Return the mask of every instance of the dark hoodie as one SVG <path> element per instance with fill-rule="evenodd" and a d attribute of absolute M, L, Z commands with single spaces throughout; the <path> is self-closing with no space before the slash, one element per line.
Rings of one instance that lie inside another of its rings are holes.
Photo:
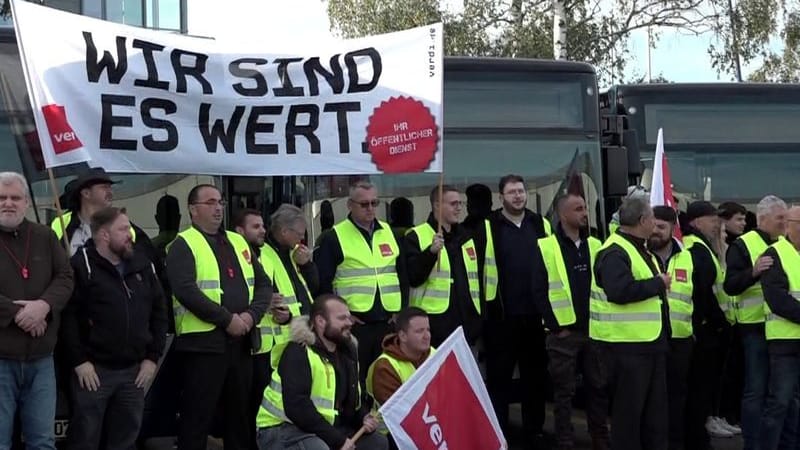
<path fill-rule="evenodd" d="M 384 404 L 400 387 L 402 383 L 399 375 L 388 360 L 381 358 L 374 363 L 372 378 L 373 392 L 374 397 L 378 404 Z M 415 360 L 411 359 L 404 353 L 400 347 L 399 339 L 397 334 L 390 334 L 385 337 L 382 344 L 383 353 L 393 357 L 398 360 L 410 362 L 416 369 L 431 356 L 431 349 L 419 359 Z"/>
<path fill-rule="evenodd" d="M 339 345 L 336 352 L 329 352 L 310 327 L 308 316 L 302 316 L 291 320 L 291 341 L 284 350 L 278 366 L 278 372 L 281 378 L 283 403 L 286 416 L 294 425 L 304 432 L 316 435 L 331 448 L 338 449 L 342 447 L 348 437 L 343 429 L 356 430 L 360 428 L 368 411 L 360 402 L 358 356 L 356 340 L 352 337 L 349 345 Z M 336 387 L 335 404 L 338 414 L 335 422 L 332 426 L 318 413 L 310 398 L 312 382 L 307 347 L 334 366 Z"/>

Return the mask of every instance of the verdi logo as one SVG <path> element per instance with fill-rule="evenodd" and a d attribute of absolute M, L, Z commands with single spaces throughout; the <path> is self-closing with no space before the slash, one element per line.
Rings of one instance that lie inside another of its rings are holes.
<path fill-rule="evenodd" d="M 82 143 L 70 125 L 67 120 L 65 109 L 62 105 L 52 104 L 41 107 L 54 150 L 55 154 L 62 154 L 82 147 Z"/>

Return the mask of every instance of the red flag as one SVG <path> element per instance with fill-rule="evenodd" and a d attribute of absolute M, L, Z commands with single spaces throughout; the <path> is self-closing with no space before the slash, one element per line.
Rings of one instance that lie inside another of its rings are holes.
<path fill-rule="evenodd" d="M 462 332 L 460 327 L 442 345 L 380 409 L 385 423 L 400 449 L 435 450 L 439 449 L 482 450 L 507 449 L 507 444 L 503 436 L 476 363 Z"/>

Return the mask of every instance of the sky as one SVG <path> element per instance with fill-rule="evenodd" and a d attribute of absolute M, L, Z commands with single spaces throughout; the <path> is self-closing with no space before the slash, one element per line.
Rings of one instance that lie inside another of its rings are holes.
<path fill-rule="evenodd" d="M 219 8 L 217 2 L 192 2 L 188 12 L 189 34 L 236 40 L 239 29 L 254 29 L 262 31 L 265 39 L 298 39 L 311 43 L 319 39 L 331 39 L 325 1 L 318 0 L 227 0 L 224 8 Z M 663 30 L 656 47 L 651 54 L 652 77 L 661 76 L 673 82 L 701 82 L 732 81 L 728 74 L 718 75 L 711 65 L 707 51 L 712 36 L 690 36 L 671 30 Z M 647 75 L 647 30 L 639 30 L 633 34 L 629 44 L 633 59 L 629 62 L 626 76 L 630 78 Z M 755 67 L 743 67 L 743 78 L 752 72 Z M 240 15 L 238 11 L 248 11 L 247 15 Z M 445 0 L 452 3 L 456 0 Z"/>

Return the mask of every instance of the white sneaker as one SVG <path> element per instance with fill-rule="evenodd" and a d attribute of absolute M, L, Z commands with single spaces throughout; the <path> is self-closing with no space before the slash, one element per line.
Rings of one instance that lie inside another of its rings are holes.
<path fill-rule="evenodd" d="M 711 437 L 720 438 L 729 438 L 733 437 L 733 432 L 729 431 L 724 428 L 716 421 L 714 417 L 708 417 L 705 426 L 708 433 Z"/>
<path fill-rule="evenodd" d="M 739 426 L 730 424 L 725 418 L 718 417 L 714 417 L 721 428 L 726 430 L 730 432 L 735 435 L 739 435 L 742 431 Z"/>

